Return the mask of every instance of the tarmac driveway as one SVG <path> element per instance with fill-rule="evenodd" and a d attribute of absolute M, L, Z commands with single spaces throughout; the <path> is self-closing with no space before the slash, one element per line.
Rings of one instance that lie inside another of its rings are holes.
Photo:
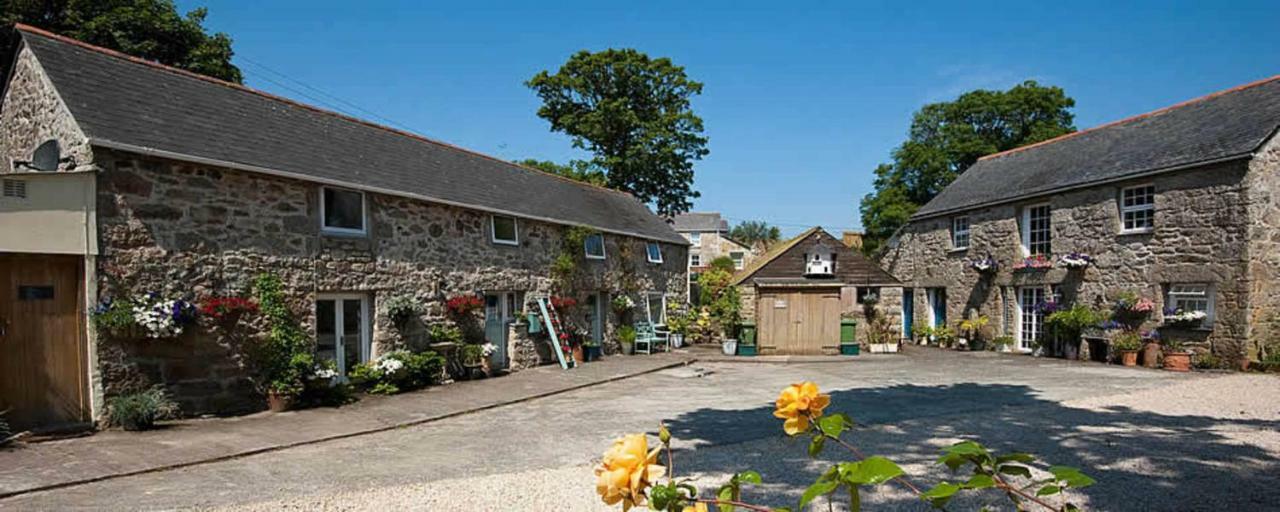
<path fill-rule="evenodd" d="M 862 356 L 848 362 L 792 364 L 710 363 L 678 368 L 417 426 L 187 468 L 128 477 L 0 500 L 0 510 L 241 508 L 256 510 L 296 509 L 523 510 L 605 510 L 594 497 L 590 467 L 612 439 L 624 433 L 653 430 L 664 420 L 679 441 L 676 464 L 679 474 L 697 476 L 699 485 L 713 489 L 725 472 L 753 468 L 764 474 L 769 505 L 788 505 L 826 465 L 806 458 L 803 445 L 782 436 L 779 421 L 771 418 L 772 401 L 785 385 L 811 379 L 833 395 L 832 410 L 846 412 L 862 425 L 853 438 L 865 451 L 890 456 L 924 483 L 949 477 L 933 463 L 939 447 L 972 436 L 996 449 L 1029 451 L 1052 463 L 1080 466 L 1100 482 L 1075 499 L 1099 509 L 1268 509 L 1280 502 L 1280 378 L 1258 375 L 1184 374 L 1006 355 L 914 349 L 903 355 Z M 864 500 L 868 510 L 925 509 L 913 496 L 885 487 Z M 978 508 L 993 497 L 979 496 L 952 509 Z"/>

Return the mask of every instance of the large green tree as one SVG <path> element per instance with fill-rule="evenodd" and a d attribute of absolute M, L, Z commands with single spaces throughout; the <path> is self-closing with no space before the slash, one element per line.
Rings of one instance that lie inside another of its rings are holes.
<path fill-rule="evenodd" d="M 914 114 L 907 140 L 892 152 L 893 162 L 879 165 L 875 170 L 874 192 L 863 198 L 860 209 L 865 232 L 863 250 L 872 254 L 923 205 L 929 201 L 982 156 L 1046 140 L 1074 131 L 1072 108 L 1076 103 L 1059 87 L 1041 85 L 1034 81 L 1026 81 L 1006 91 L 976 90 L 963 94 L 953 101 L 928 104 Z"/>
<path fill-rule="evenodd" d="M 241 71 L 231 63 L 232 53 L 232 39 L 225 33 L 209 33 L 203 25 L 208 10 L 199 7 L 181 16 L 172 0 L 0 0 L 0 23 L 20 22 L 128 54 L 213 77 L 238 83 L 242 81 Z"/>
<path fill-rule="evenodd" d="M 574 146 L 593 153 L 592 164 L 604 170 L 608 186 L 631 193 L 642 201 L 655 205 L 659 214 L 668 215 L 687 211 L 699 193 L 692 189 L 694 163 L 708 154 L 702 120 L 692 112 L 690 98 L 701 93 L 702 84 L 687 78 L 683 67 L 676 66 L 667 58 L 653 58 L 633 49 L 610 49 L 598 52 L 579 51 L 554 73 L 542 71 L 526 82 L 544 102 L 536 114 L 551 123 L 551 130 L 569 135 Z"/>
<path fill-rule="evenodd" d="M 571 179 L 599 186 L 607 186 L 607 181 L 604 171 L 595 166 L 590 162 L 579 160 L 572 160 L 567 164 L 560 164 L 555 162 L 535 159 L 524 159 L 515 162 L 520 165 L 536 169 L 552 174 Z"/>
<path fill-rule="evenodd" d="M 729 236 L 735 240 L 745 244 L 751 248 L 760 243 L 765 249 L 781 239 L 781 233 L 778 227 L 769 225 L 765 222 L 761 221 L 743 221 L 733 227 L 730 231 Z"/>

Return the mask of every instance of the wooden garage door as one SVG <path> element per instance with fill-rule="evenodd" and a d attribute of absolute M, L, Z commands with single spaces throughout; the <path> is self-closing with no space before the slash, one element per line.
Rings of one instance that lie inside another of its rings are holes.
<path fill-rule="evenodd" d="M 86 377 L 86 350 L 83 308 L 83 266 L 81 257 L 54 255 L 0 254 L 0 411 L 8 410 L 6 418 L 15 429 L 60 425 L 88 421 L 89 417 Z"/>
<path fill-rule="evenodd" d="M 827 290 L 785 290 L 762 292 L 757 303 L 757 310 L 759 345 L 762 353 L 791 354 L 820 354 L 838 350 L 841 306 L 839 288 Z"/>

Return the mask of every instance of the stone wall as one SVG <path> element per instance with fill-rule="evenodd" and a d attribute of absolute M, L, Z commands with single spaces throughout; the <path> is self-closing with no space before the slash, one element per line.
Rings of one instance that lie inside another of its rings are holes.
<path fill-rule="evenodd" d="M 902 229 L 897 246 L 885 252 L 881 266 L 914 289 L 915 325 L 927 325 L 926 287 L 946 288 L 948 323 L 955 323 L 972 311 L 989 317 L 997 332 L 1013 336 L 1013 295 L 1019 287 L 1044 287 L 1048 293 L 1057 284 L 1064 299 L 1103 306 L 1120 291 L 1134 290 L 1164 306 L 1165 287 L 1171 283 L 1214 283 L 1216 319 L 1211 332 L 1198 333 L 1205 346 L 1222 355 L 1232 355 L 1243 347 L 1248 336 L 1248 300 L 1250 289 L 1247 267 L 1250 226 L 1246 188 L 1243 181 L 1249 166 L 1243 161 L 1236 161 L 1155 176 L 1151 178 L 1060 193 L 1053 196 L 968 211 L 971 241 L 968 250 L 951 250 L 950 216 L 919 220 Z M 1013 262 L 1022 259 L 1019 220 L 1022 206 L 1047 202 L 1051 205 L 1052 252 L 1057 255 L 1078 251 L 1096 257 L 1096 264 L 1081 272 L 1057 268 L 1045 271 L 1012 271 Z M 1156 188 L 1155 230 L 1146 234 L 1120 234 L 1119 189 L 1148 182 Z M 999 261 L 999 272 L 983 276 L 968 266 L 969 259 L 989 255 Z"/>
<path fill-rule="evenodd" d="M 752 261 L 757 255 L 755 251 L 740 244 L 717 232 L 701 232 L 700 239 L 700 247 L 690 247 L 690 252 L 700 254 L 700 265 L 693 270 L 698 271 L 707 267 L 716 258 L 729 256 L 731 252 L 744 252 L 744 267 L 750 265 Z"/>
<path fill-rule="evenodd" d="M 1250 299 L 1250 309 L 1248 319 L 1250 329 L 1249 342 L 1241 353 L 1255 360 L 1267 355 L 1280 353 L 1280 263 L 1280 137 L 1272 137 L 1255 156 L 1250 163 L 1247 181 L 1250 224 L 1248 234 L 1249 251 L 1248 276 Z"/>
<path fill-rule="evenodd" d="M 9 172 L 13 161 L 30 161 L 34 150 L 42 143 L 48 140 L 58 140 L 63 158 L 70 157 L 71 161 L 61 164 L 60 170 L 89 169 L 92 165 L 92 152 L 84 135 L 57 94 L 31 51 L 23 46 L 19 51 L 0 110 L 0 146 L 0 157 L 5 158 L 0 164 L 0 173 Z"/>
<path fill-rule="evenodd" d="M 314 335 L 314 303 L 318 294 L 327 292 L 364 293 L 372 303 L 372 356 L 405 346 L 429 324 L 445 321 L 445 300 L 454 295 L 504 291 L 550 293 L 556 287 L 549 267 L 559 251 L 566 227 L 523 219 L 519 221 L 520 246 L 494 245 L 490 240 L 490 216 L 484 212 L 390 196 L 368 194 L 368 236 L 335 236 L 320 233 L 319 185 L 253 173 L 207 167 L 99 149 L 98 215 L 101 251 L 98 267 L 101 298 L 156 292 L 169 296 L 197 298 L 246 292 L 255 276 L 268 270 L 279 275 L 290 292 L 294 311 Z M 188 342 L 211 369 L 210 373 L 185 372 L 174 350 L 110 344 L 112 352 L 102 360 L 103 385 L 108 395 L 141 385 L 159 382 L 179 384 L 173 390 L 190 413 L 226 411 L 222 406 L 245 394 L 243 374 L 236 374 L 235 340 L 193 334 Z M 606 261 L 584 260 L 576 289 L 605 293 L 605 301 L 614 294 L 652 290 L 683 300 L 687 255 L 684 246 L 662 243 L 663 265 L 646 262 L 645 241 L 606 233 Z M 397 295 L 412 295 L 425 309 L 408 337 L 381 312 L 386 300 Z M 531 352 L 524 337 L 510 336 L 508 352 L 515 370 L 543 361 L 523 356 Z M 259 336 L 258 325 L 242 325 L 243 336 Z M 607 339 L 606 351 L 617 352 L 616 340 Z"/>

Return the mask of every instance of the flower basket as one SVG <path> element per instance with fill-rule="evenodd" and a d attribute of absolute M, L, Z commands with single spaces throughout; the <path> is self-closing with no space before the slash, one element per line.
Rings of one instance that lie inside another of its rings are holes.
<path fill-rule="evenodd" d="M 1054 265 L 1052 260 L 1043 255 L 1037 255 L 1025 258 L 1013 264 L 1012 271 L 1035 271 L 1052 269 Z"/>
<path fill-rule="evenodd" d="M 1086 254 L 1075 252 L 1059 257 L 1059 261 L 1067 270 L 1082 270 L 1095 263 L 1095 259 Z"/>
<path fill-rule="evenodd" d="M 998 262 L 989 255 L 984 257 L 973 259 L 969 261 L 969 267 L 981 274 L 986 275 L 995 274 L 998 270 Z"/>

